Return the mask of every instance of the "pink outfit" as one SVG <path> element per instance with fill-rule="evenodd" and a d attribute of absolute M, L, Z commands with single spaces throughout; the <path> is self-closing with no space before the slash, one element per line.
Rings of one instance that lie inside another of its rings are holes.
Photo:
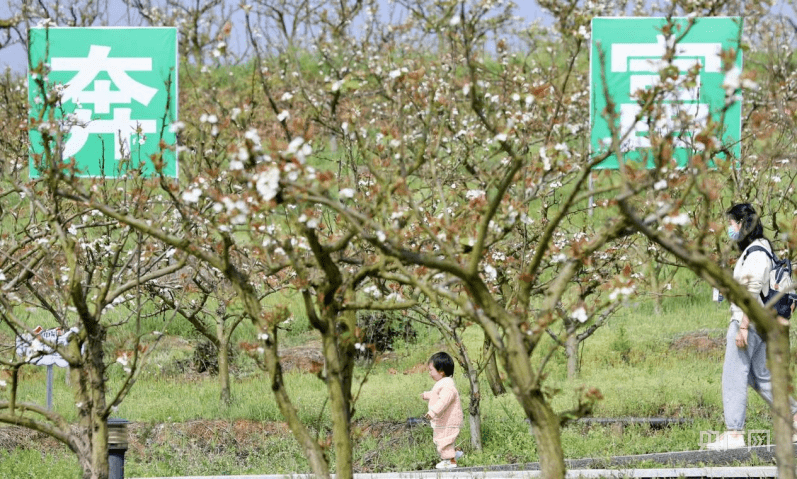
<path fill-rule="evenodd" d="M 422 394 L 422 398 L 429 402 L 427 414 L 431 417 L 431 425 L 433 429 L 433 439 L 442 460 L 451 459 L 455 457 L 454 445 L 463 421 L 463 413 L 458 392 L 452 378 L 444 377 L 435 383 L 431 391 L 427 391 Z"/>

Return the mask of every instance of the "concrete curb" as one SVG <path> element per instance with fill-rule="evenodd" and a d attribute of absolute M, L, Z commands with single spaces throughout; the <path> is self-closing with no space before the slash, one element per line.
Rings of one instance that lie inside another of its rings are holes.
<path fill-rule="evenodd" d="M 775 446 L 764 446 L 748 447 L 723 451 L 706 451 L 708 450 L 656 453 L 598 458 L 573 459 L 564 461 L 569 470 L 618 468 L 623 467 L 627 468 L 643 462 L 659 464 L 681 468 L 686 468 L 718 466 L 727 466 L 754 461 L 775 464 Z M 539 463 L 528 463 L 472 468 L 479 470 L 539 470 Z"/>

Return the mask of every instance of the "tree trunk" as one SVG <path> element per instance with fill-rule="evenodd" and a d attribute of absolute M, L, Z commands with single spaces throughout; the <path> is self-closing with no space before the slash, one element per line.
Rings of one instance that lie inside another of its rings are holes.
<path fill-rule="evenodd" d="M 536 440 L 541 472 L 541 477 L 549 479 L 564 479 L 566 471 L 563 453 L 559 418 L 547 403 L 541 391 L 537 390 L 521 399 L 526 413 L 531 421 L 533 434 Z"/>
<path fill-rule="evenodd" d="M 329 467 L 323 452 L 317 441 L 313 438 L 305 426 L 301 421 L 295 408 L 290 400 L 283 381 L 282 370 L 277 353 L 275 338 L 266 352 L 265 357 L 267 368 L 271 381 L 271 387 L 273 394 L 281 413 L 295 437 L 303 449 L 313 473 L 317 478 L 330 478 Z M 269 329 L 270 334 L 275 337 L 278 329 L 274 326 Z"/>
<path fill-rule="evenodd" d="M 108 479 L 109 475 L 109 467 L 107 435 L 107 420 L 94 417 L 94 429 L 90 434 L 91 446 L 90 457 L 85 464 L 83 458 L 81 458 L 81 463 L 83 467 L 83 479 Z"/>
<path fill-rule="evenodd" d="M 470 390 L 470 403 L 468 408 L 471 443 L 472 448 L 476 451 L 482 451 L 480 404 L 481 395 L 477 371 L 469 367 L 467 374 L 469 380 Z"/>
<path fill-rule="evenodd" d="M 565 347 L 567 358 L 567 375 L 568 379 L 574 379 L 578 377 L 580 371 L 579 364 L 579 354 L 578 350 L 579 342 L 576 334 L 569 334 L 566 340 Z"/>
<path fill-rule="evenodd" d="M 487 359 L 486 357 L 487 363 L 485 370 L 489 385 L 494 396 L 499 396 L 505 394 L 506 390 L 505 389 L 499 373 L 495 352 L 493 350 Z M 485 338 L 483 346 L 483 351 L 487 351 L 490 350 L 490 343 L 488 338 Z"/>
<path fill-rule="evenodd" d="M 512 383 L 513 392 L 524 411 L 532 426 L 532 430 L 536 440 L 540 466 L 541 476 L 547 479 L 564 479 L 566 470 L 561 440 L 560 422 L 559 417 L 548 404 L 538 384 L 539 378 L 531 366 L 528 353 L 524 343 L 524 334 L 518 329 L 507 331 L 501 359 Z"/>
<path fill-rule="evenodd" d="M 332 424 L 332 435 L 336 458 L 336 479 L 351 479 L 353 475 L 353 461 L 350 420 L 350 406 L 351 400 L 349 382 L 346 378 L 352 376 L 347 370 L 347 359 L 340 357 L 347 354 L 344 346 L 340 346 L 341 352 L 338 351 L 338 342 L 333 328 L 323 335 L 324 354 L 326 362 L 326 380 L 330 401 L 330 412 Z"/>
<path fill-rule="evenodd" d="M 663 292 L 661 289 L 661 283 L 659 276 L 661 273 L 662 268 L 655 260 L 650 263 L 648 276 L 651 283 L 651 290 L 654 296 L 654 314 L 661 314 L 663 310 Z"/>
<path fill-rule="evenodd" d="M 217 324 L 217 337 L 219 341 L 218 360 L 218 371 L 220 387 L 220 399 L 223 405 L 227 406 L 231 404 L 230 376 L 229 369 L 229 339 L 225 333 L 223 324 Z"/>
<path fill-rule="evenodd" d="M 103 346 L 105 338 L 105 329 L 96 322 L 84 319 L 83 322 L 88 332 L 86 343 L 86 360 L 82 367 L 76 368 L 76 374 L 79 378 L 78 387 L 75 393 L 76 400 L 80 403 L 79 410 L 79 426 L 83 429 L 86 440 L 84 454 L 80 454 L 80 462 L 83 469 L 83 479 L 107 479 L 109 474 L 108 447 L 108 436 L 105 393 L 106 389 L 104 355 Z"/>
<path fill-rule="evenodd" d="M 778 477 L 782 479 L 795 479 L 795 461 L 792 442 L 792 415 L 789 400 L 789 390 L 791 382 L 789 371 L 789 341 L 788 322 L 784 324 L 778 324 L 775 330 L 766 335 L 767 363 L 771 374 L 772 394 L 773 398 L 772 413 L 774 424 L 774 436 L 776 447 L 775 453 L 778 472 Z"/>

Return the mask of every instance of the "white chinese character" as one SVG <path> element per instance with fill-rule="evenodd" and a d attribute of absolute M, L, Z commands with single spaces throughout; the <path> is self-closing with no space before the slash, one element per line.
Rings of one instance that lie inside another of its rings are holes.
<path fill-rule="evenodd" d="M 111 48 L 107 46 L 91 45 L 87 57 L 53 57 L 51 63 L 52 71 L 77 71 L 76 75 L 66 84 L 62 94 L 63 103 L 71 101 L 80 108 L 75 109 L 69 136 L 64 147 L 64 157 L 70 157 L 79 152 L 85 144 L 91 134 L 111 134 L 114 138 L 114 158 L 118 160 L 130 153 L 129 139 L 133 135 L 140 135 L 157 132 L 157 120 L 131 120 L 131 108 L 113 108 L 113 119 L 92 119 L 92 114 L 109 114 L 113 104 L 129 104 L 134 100 L 146 107 L 158 91 L 133 79 L 127 73 L 131 71 L 152 71 L 152 59 L 147 57 L 117 58 L 108 58 Z M 107 72 L 117 89 L 111 91 L 111 81 L 95 79 L 100 72 Z M 85 104 L 93 104 L 93 110 L 81 107 Z M 85 90 L 92 83 L 94 90 Z"/>
<path fill-rule="evenodd" d="M 701 145 L 690 145 L 688 141 L 709 118 L 709 105 L 699 103 L 700 77 L 697 77 L 697 84 L 690 88 L 678 87 L 664 98 L 661 115 L 653 126 L 658 133 L 664 136 L 673 134 L 675 146 L 680 148 L 689 147 L 700 149 Z M 657 41 L 653 43 L 620 43 L 612 45 L 611 72 L 640 72 L 630 75 L 629 95 L 634 98 L 636 92 L 656 86 L 660 80 L 659 71 L 668 64 L 661 60 L 669 48 L 663 35 L 657 35 Z M 675 56 L 671 63 L 684 73 L 698 64 L 703 72 L 721 72 L 721 43 L 680 43 L 674 47 Z M 649 127 L 644 117 L 637 121 L 641 108 L 637 103 L 621 103 L 620 108 L 620 130 L 622 135 L 629 134 L 623 144 L 624 149 L 650 148 L 651 144 Z"/>
<path fill-rule="evenodd" d="M 91 110 L 85 109 L 75 109 L 75 115 L 78 121 L 71 127 L 69 136 L 64 147 L 64 157 L 73 156 L 82 149 L 91 134 L 112 134 L 114 138 L 114 158 L 118 160 L 130 153 L 128 139 L 139 131 L 143 133 L 155 133 L 157 129 L 156 120 L 130 120 L 131 108 L 114 108 L 114 119 L 104 120 L 91 120 Z"/>
<path fill-rule="evenodd" d="M 147 57 L 135 58 L 107 58 L 111 48 L 106 46 L 91 45 L 87 58 L 67 57 L 53 58 L 51 62 L 52 71 L 78 71 L 75 77 L 67 83 L 62 96 L 63 102 L 72 101 L 76 104 L 90 103 L 95 105 L 94 111 L 101 114 L 110 112 L 110 104 L 115 103 L 129 104 L 133 99 L 147 106 L 158 90 L 135 81 L 126 73 L 130 71 L 152 71 L 152 59 Z M 113 81 L 118 90 L 111 91 L 109 80 L 94 80 L 101 71 L 106 71 Z M 85 88 L 94 81 L 94 91 L 86 91 Z"/>
<path fill-rule="evenodd" d="M 628 71 L 630 62 L 631 71 L 658 71 L 660 61 L 644 60 L 629 60 L 630 57 L 645 57 L 661 59 L 667 51 L 667 46 L 663 35 L 657 35 L 657 43 L 618 43 L 612 45 L 612 51 L 611 72 L 623 72 Z M 678 66 L 687 69 L 696 62 L 695 57 L 703 57 L 705 60 L 703 64 L 703 70 L 707 72 L 721 72 L 721 43 L 687 43 L 681 42 L 675 48 L 675 57 L 690 57 L 692 58 L 677 60 L 684 62 Z"/>

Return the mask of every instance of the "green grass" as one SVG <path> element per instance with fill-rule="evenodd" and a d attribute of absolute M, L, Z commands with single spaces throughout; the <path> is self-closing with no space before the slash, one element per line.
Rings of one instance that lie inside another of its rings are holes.
<path fill-rule="evenodd" d="M 656 430 L 644 425 L 617 427 L 572 423 L 562 429 L 562 442 L 567 459 L 698 449 L 701 430 L 723 430 L 721 394 L 722 347 L 708 352 L 672 347 L 673 341 L 690 332 L 702 331 L 723 339 L 728 315 L 726 306 L 709 302 L 708 292 L 698 291 L 706 300 L 696 301 L 682 297 L 666 299 L 662 314 L 654 314 L 651 304 L 630 304 L 586 341 L 581 350 L 581 373 L 579 379 L 567 379 L 565 354 L 555 354 L 547 369 L 546 387 L 561 391 L 550 399 L 558 412 L 573 407 L 580 387 L 598 387 L 605 398 L 595 405 L 594 417 L 659 416 L 688 419 L 690 423 Z M 431 466 L 436 456 L 428 428 L 403 428 L 406 418 L 422 416 L 426 404 L 417 396 L 433 384 L 427 374 L 403 374 L 407 369 L 425 361 L 431 353 L 444 347 L 437 331 L 423 331 L 417 343 L 402 343 L 390 359 L 376 363 L 362 386 L 354 418 L 356 438 L 355 462 L 359 470 L 380 471 L 412 470 Z M 173 424 L 218 420 L 281 424 L 282 420 L 270 393 L 269 382 L 263 373 L 251 371 L 235 378 L 232 388 L 235 403 L 226 408 L 219 403 L 219 389 L 214 377 L 145 373 L 115 415 L 155 430 Z M 257 444 L 230 444 L 221 436 L 212 436 L 199 441 L 189 435 L 174 433 L 166 443 L 163 438 L 143 451 L 128 451 L 126 470 L 129 477 L 150 476 L 305 472 L 309 469 L 296 442 L 285 432 L 259 437 Z M 470 451 L 470 432 L 464 428 L 458 441 L 467 453 L 461 464 L 476 465 L 538 461 L 535 443 L 524 414 L 511 393 L 493 398 L 486 383 L 482 384 L 483 452 Z M 288 373 L 285 382 L 304 422 L 323 437 L 330 426 L 324 385 L 312 374 Z M 68 451 L 56 449 L 44 451 L 18 450 L 5 453 L 0 464 L 0 478 L 5 470 L 29 470 L 32 477 L 54 469 L 72 471 L 63 477 L 74 477 L 78 462 Z M 772 429 L 767 405 L 751 390 L 748 408 L 748 429 Z M 56 371 L 55 409 L 71 418 L 71 399 L 61 371 Z M 40 368 L 20 392 L 26 399 L 44 401 L 44 368 Z M 473 350 L 480 348 L 482 338 L 478 328 L 471 328 L 464 337 Z M 454 375 L 466 408 L 468 402 L 467 383 L 459 370 Z M 367 373 L 363 363 L 357 370 L 356 390 Z M 369 433 L 377 426 L 388 430 L 380 434 Z M 245 360 L 239 359 L 238 368 L 246 370 Z M 305 331 L 297 339 L 313 337 Z"/>
<path fill-rule="evenodd" d="M 0 478 L 38 479 L 44 477 L 51 479 L 73 479 L 81 476 L 81 471 L 76 457 L 61 450 L 51 453 L 29 449 L 18 449 L 11 451 L 0 451 Z"/>

